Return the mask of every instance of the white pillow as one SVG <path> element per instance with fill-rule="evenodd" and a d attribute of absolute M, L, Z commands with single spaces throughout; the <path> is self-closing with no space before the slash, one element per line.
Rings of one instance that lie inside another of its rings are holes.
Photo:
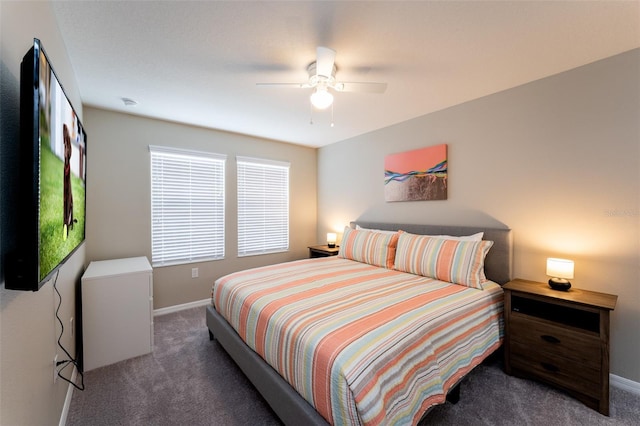
<path fill-rule="evenodd" d="M 466 236 L 460 236 L 438 235 L 430 235 L 430 237 L 435 238 L 446 239 L 450 240 L 463 241 L 482 241 L 484 234 L 484 232 L 478 232 L 478 233 Z"/>
<path fill-rule="evenodd" d="M 482 241 L 485 232 L 478 232 L 478 233 L 466 236 L 460 236 L 438 235 L 425 235 L 429 237 L 444 239 L 460 241 Z M 356 230 L 366 230 L 374 232 L 377 232 L 385 234 L 392 234 L 398 231 L 394 231 L 364 228 L 356 224 Z"/>
<path fill-rule="evenodd" d="M 359 225 L 356 224 L 356 230 L 368 231 L 375 232 L 383 234 L 394 234 L 398 231 L 384 230 L 374 229 L 364 228 Z"/>

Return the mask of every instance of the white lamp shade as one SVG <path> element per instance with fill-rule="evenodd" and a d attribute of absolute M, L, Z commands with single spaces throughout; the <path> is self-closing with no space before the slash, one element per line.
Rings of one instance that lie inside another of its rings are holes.
<path fill-rule="evenodd" d="M 547 260 L 546 275 L 556 278 L 573 279 L 574 277 L 574 262 L 571 260 L 555 258 L 548 258 Z"/>
<path fill-rule="evenodd" d="M 337 237 L 336 233 L 327 233 L 327 244 L 335 244 L 336 242 Z"/>
<path fill-rule="evenodd" d="M 329 93 L 326 87 L 317 87 L 315 91 L 311 94 L 311 101 L 312 105 L 318 109 L 325 109 L 329 107 L 333 102 L 333 94 Z"/>

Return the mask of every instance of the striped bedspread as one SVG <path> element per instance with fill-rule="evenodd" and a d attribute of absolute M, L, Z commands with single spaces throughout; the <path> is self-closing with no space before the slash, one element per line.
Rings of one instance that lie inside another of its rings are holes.
<path fill-rule="evenodd" d="M 329 257 L 301 260 L 234 273 L 218 279 L 214 286 L 213 301 L 216 309 L 233 327 L 247 344 L 275 369 L 329 422 L 336 425 L 368 424 L 416 424 L 428 407 L 444 402 L 447 391 L 502 343 L 503 291 L 497 284 L 489 282 L 480 290 L 340 258 Z"/>

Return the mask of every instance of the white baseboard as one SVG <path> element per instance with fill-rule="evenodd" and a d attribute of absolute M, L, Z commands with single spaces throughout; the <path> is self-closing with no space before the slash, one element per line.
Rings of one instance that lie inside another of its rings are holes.
<path fill-rule="evenodd" d="M 65 426 L 69 412 L 70 407 L 72 399 L 74 387 L 71 383 L 69 383 L 64 403 L 59 423 L 59 426 Z M 77 370 L 75 366 L 74 366 L 71 377 L 71 382 L 75 382 L 77 375 Z"/>
<path fill-rule="evenodd" d="M 610 385 L 619 389 L 627 391 L 636 395 L 640 395 L 640 383 L 618 376 L 610 374 Z"/>
<path fill-rule="evenodd" d="M 204 306 L 211 304 L 211 298 L 201 300 L 187 303 L 163 308 L 155 309 L 153 315 L 158 316 L 176 312 L 183 310 L 197 307 Z"/>

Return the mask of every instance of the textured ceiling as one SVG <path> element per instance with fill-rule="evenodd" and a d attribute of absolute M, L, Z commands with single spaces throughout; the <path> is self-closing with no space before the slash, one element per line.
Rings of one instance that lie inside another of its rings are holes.
<path fill-rule="evenodd" d="M 81 97 L 86 105 L 311 146 L 323 146 L 442 109 L 640 47 L 640 1 L 495 1 L 361 1 L 357 2 L 137 1 L 94 1 L 54 1 L 52 5 L 76 75 Z M 388 83 L 385 94 L 335 93 L 334 127 L 330 127 L 331 111 L 313 111 L 313 125 L 310 121 L 309 90 L 259 87 L 255 83 L 306 82 L 306 66 L 315 59 L 315 47 L 321 45 L 337 50 L 337 80 Z M 122 101 L 124 97 L 138 101 L 137 107 L 126 107 Z"/>

